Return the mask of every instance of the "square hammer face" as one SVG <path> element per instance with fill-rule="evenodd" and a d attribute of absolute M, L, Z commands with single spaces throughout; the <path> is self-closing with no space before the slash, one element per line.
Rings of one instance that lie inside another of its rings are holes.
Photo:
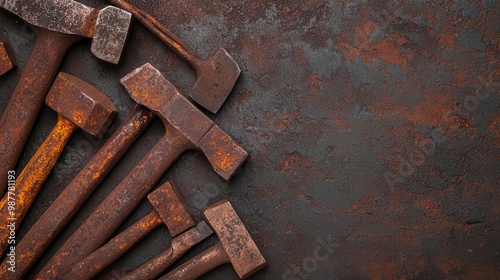
<path fill-rule="evenodd" d="M 167 182 L 148 195 L 148 199 L 166 225 L 172 237 L 176 236 L 190 228 L 196 225 L 194 220 L 188 210 L 182 196 L 173 182 Z"/>
<path fill-rule="evenodd" d="M 100 11 L 96 21 L 93 40 L 91 46 L 91 53 L 96 57 L 102 60 L 117 65 L 119 62 L 125 46 L 132 20 L 132 15 L 125 11 L 112 6 L 108 6 Z"/>
<path fill-rule="evenodd" d="M 251 275 L 266 265 L 266 261 L 241 220 L 238 216 L 230 202 L 226 200 L 224 200 L 206 208 L 203 214 L 205 218 L 219 238 L 220 242 L 232 263 L 233 267 L 240 278 L 245 278 Z"/>

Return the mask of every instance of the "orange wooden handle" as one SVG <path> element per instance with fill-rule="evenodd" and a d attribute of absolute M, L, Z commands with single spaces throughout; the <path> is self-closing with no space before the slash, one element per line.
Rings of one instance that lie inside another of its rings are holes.
<path fill-rule="evenodd" d="M 59 115 L 57 124 L 50 134 L 30 160 L 16 180 L 15 186 L 15 190 L 9 190 L 0 202 L 0 251 L 2 255 L 8 244 L 13 244 L 9 242 L 9 235 L 17 230 L 21 222 L 37 195 L 41 187 L 53 168 L 71 135 L 78 127 L 63 116 Z"/>

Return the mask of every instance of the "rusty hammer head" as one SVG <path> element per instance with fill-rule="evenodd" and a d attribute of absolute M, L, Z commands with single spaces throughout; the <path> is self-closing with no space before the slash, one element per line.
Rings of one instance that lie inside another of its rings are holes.
<path fill-rule="evenodd" d="M 16 64 L 16 62 L 11 50 L 10 45 L 6 42 L 0 42 L 0 76 L 4 74 L 14 67 Z"/>
<path fill-rule="evenodd" d="M 34 26 L 65 34 L 82 36 L 83 37 L 93 38 L 91 48 L 91 52 L 95 57 L 114 64 L 118 64 L 128 35 L 132 17 L 130 13 L 115 7 L 109 6 L 99 11 L 72 0 L 0 0 L 0 7 L 5 9 L 18 16 Z"/>
<path fill-rule="evenodd" d="M 225 101 L 232 90 L 241 72 L 241 71 L 237 63 L 225 49 L 220 49 L 216 54 L 206 61 L 199 60 L 193 65 L 197 74 L 197 79 L 194 86 L 191 91 L 190 95 L 192 99 L 213 113 L 216 113 Z"/>
<path fill-rule="evenodd" d="M 148 195 L 148 199 L 160 217 L 166 225 L 172 237 L 174 237 L 182 233 L 188 229 L 196 225 L 194 220 L 187 208 L 182 194 L 178 190 L 173 182 L 167 182 Z"/>
<path fill-rule="evenodd" d="M 46 98 L 46 104 L 61 115 L 68 119 L 82 129 L 94 136 L 100 138 L 108 128 L 116 114 L 116 108 L 108 97 L 99 90 L 85 81 L 66 73 L 60 72 L 52 86 Z"/>
<path fill-rule="evenodd" d="M 245 278 L 259 270 L 265 266 L 266 262 L 260 251 L 233 207 L 228 200 L 223 200 L 206 208 L 203 212 L 205 219 L 212 228 L 219 238 L 221 244 L 236 272 L 240 278 Z"/>
<path fill-rule="evenodd" d="M 154 112 L 162 119 L 165 124 L 173 127 L 183 134 L 195 147 L 204 153 L 217 173 L 227 181 L 246 159 L 249 155 L 240 147 L 225 133 L 179 92 L 177 88 L 165 78 L 159 71 L 149 64 L 145 64 L 122 78 L 120 82 L 126 89 L 134 100 L 138 103 L 148 108 Z"/>

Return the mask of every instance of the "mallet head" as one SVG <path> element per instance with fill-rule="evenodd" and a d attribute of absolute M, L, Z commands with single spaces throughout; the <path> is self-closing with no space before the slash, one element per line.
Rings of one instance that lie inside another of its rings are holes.
<path fill-rule="evenodd" d="M 240 278 L 244 279 L 262 268 L 266 265 L 266 261 L 230 202 L 225 199 L 208 207 L 203 211 L 203 215 L 208 223 L 217 235 L 236 272 Z"/>
<path fill-rule="evenodd" d="M 234 86 L 241 72 L 241 71 L 237 63 L 225 49 L 220 49 L 216 54 L 206 61 L 201 61 L 194 66 L 197 73 L 197 79 L 195 84 L 191 91 L 190 95 L 192 99 L 213 113 L 216 113 L 228 97 Z"/>
<path fill-rule="evenodd" d="M 6 73 L 10 70 L 16 65 L 16 61 L 11 50 L 10 45 L 6 42 L 0 42 L 0 76 Z"/>
<path fill-rule="evenodd" d="M 47 105 L 82 129 L 94 136 L 100 138 L 108 128 L 116 114 L 116 109 L 114 105 L 108 97 L 98 89 L 86 82 L 76 77 L 66 73 L 60 72 L 53 84 L 46 98 Z"/>
<path fill-rule="evenodd" d="M 182 233 L 188 229 L 196 225 L 196 223 L 193 218 L 186 205 L 182 195 L 178 190 L 173 182 L 167 182 L 148 195 L 148 199 L 166 225 L 172 237 L 174 237 Z"/>
<path fill-rule="evenodd" d="M 5 9 L 18 16 L 32 25 L 60 33 L 85 37 L 93 39 L 91 50 L 94 56 L 105 61 L 116 64 L 118 63 L 125 45 L 128 33 L 131 23 L 132 15 L 125 11 L 115 7 L 109 6 L 100 11 L 72 0 L 0 0 L 0 7 Z"/>
<path fill-rule="evenodd" d="M 165 125 L 169 125 L 175 128 L 191 141 L 194 146 L 205 154 L 215 171 L 223 178 L 227 180 L 232 176 L 246 159 L 249 155 L 240 147 L 225 133 L 187 99 L 180 93 L 178 89 L 165 78 L 159 71 L 149 64 L 145 64 L 127 75 L 120 80 L 121 84 L 126 88 L 132 98 L 138 103 L 148 108 L 155 113 L 164 121 Z"/>

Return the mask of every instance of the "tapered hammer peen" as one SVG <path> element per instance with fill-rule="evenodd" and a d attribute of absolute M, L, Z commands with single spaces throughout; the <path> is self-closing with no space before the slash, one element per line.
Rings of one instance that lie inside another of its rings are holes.
<path fill-rule="evenodd" d="M 134 168 L 75 232 L 52 258 L 39 274 L 37 279 L 54 279 L 62 274 L 102 245 L 113 233 L 138 204 L 143 199 L 174 161 L 185 151 L 191 149 L 200 150 L 207 158 L 216 172 L 222 177 L 227 180 L 233 175 L 248 156 L 244 150 L 179 92 L 159 71 L 149 64 L 145 64 L 122 78 L 121 82 L 134 100 L 138 103 L 152 110 L 161 118 L 165 126 L 165 134 L 153 148 Z"/>
<path fill-rule="evenodd" d="M 84 81 L 66 73 L 60 73 L 54 83 L 46 99 L 46 104 L 58 113 L 58 120 L 53 130 L 30 160 L 17 179 L 13 190 L 9 190 L 0 203 L 0 220 L 7 221 L 15 221 L 17 229 L 21 222 L 63 150 L 72 133 L 79 127 L 96 137 L 102 137 L 116 114 L 116 108 L 108 97 L 96 88 Z M 13 229 L 7 227 L 7 223 L 0 223 L 0 251 L 3 252 L 7 246 L 9 236 Z M 11 208 L 8 202 L 13 198 L 16 206 Z"/>

